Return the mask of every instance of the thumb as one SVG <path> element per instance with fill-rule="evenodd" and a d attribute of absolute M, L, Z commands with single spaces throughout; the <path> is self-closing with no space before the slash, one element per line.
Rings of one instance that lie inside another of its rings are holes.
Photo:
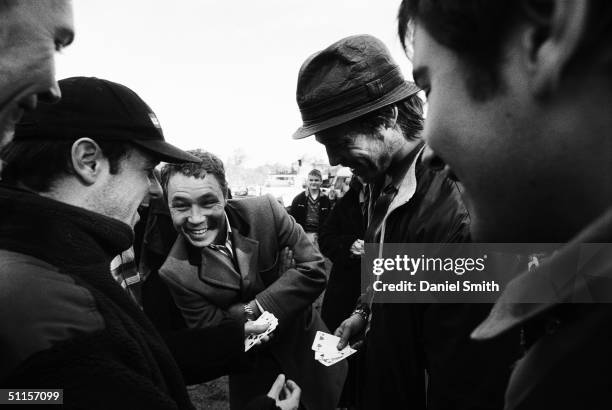
<path fill-rule="evenodd" d="M 262 333 L 267 329 L 269 325 L 266 323 L 261 324 L 257 324 L 253 321 L 247 321 L 244 326 L 244 330 L 246 335 L 253 334 L 258 334 Z"/>
<path fill-rule="evenodd" d="M 348 343 L 349 340 L 351 335 L 350 327 L 348 326 L 342 326 L 338 329 L 337 329 L 336 333 L 340 333 L 341 334 L 336 334 L 336 336 L 340 336 L 340 340 L 337 346 L 337 349 L 340 350 L 344 349 Z"/>
<path fill-rule="evenodd" d="M 279 374 L 268 393 L 268 397 L 272 398 L 273 399 L 278 399 L 283 387 L 285 383 L 285 377 L 283 374 Z"/>

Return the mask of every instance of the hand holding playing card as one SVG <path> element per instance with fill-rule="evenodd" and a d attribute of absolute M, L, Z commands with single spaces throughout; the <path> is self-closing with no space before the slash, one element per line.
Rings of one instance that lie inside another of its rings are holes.
<path fill-rule="evenodd" d="M 315 352 L 314 356 L 316 360 L 326 366 L 330 366 L 346 358 L 356 352 L 356 350 L 348 346 L 339 351 L 337 347 L 340 341 L 339 337 L 326 333 L 318 331 L 313 342 L 312 348 Z"/>
<path fill-rule="evenodd" d="M 254 321 L 248 320 L 250 321 L 245 322 L 244 327 L 244 332 L 246 337 L 251 335 L 255 336 L 264 333 L 268 329 L 269 325 L 267 324 L 263 324 L 259 323 L 259 324 Z M 270 337 L 269 335 L 264 335 L 259 342 L 262 343 L 269 341 Z"/>
<path fill-rule="evenodd" d="M 253 333 L 248 335 L 245 340 L 245 352 L 252 348 L 254 346 L 260 343 L 269 339 L 269 335 L 274 331 L 278 324 L 278 319 L 271 313 L 266 311 L 255 321 L 248 321 L 247 323 L 254 328 L 258 329 L 263 327 L 265 329 L 261 332 L 256 334 Z M 246 324 L 245 325 L 245 334 L 247 333 L 246 330 Z"/>

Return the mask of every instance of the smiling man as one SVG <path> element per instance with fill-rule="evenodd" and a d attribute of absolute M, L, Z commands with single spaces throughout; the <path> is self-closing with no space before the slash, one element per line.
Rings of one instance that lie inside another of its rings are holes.
<path fill-rule="evenodd" d="M 309 172 L 307 182 L 306 190 L 295 197 L 292 202 L 289 213 L 293 216 L 297 223 L 301 225 L 311 241 L 318 247 L 318 237 L 320 230 L 328 216 L 331 210 L 331 204 L 329 198 L 321 193 L 322 176 L 319 170 L 314 169 Z"/>
<path fill-rule="evenodd" d="M 610 108 L 612 104 L 612 3 L 603 0 L 487 1 L 445 0 L 403 0 L 399 15 L 399 37 L 411 46 L 415 81 L 428 93 L 428 115 L 423 136 L 432 149 L 424 157 L 429 165 L 455 174 L 465 187 L 465 197 L 471 214 L 474 239 L 484 242 L 569 242 L 536 272 L 523 273 L 507 288 L 488 319 L 475 330 L 474 338 L 496 340 L 516 328 L 521 328 L 526 355 L 515 367 L 506 394 L 505 409 L 595 409 L 608 407 L 612 401 L 611 365 L 612 311 L 609 304 L 571 304 L 571 300 L 584 300 L 585 288 L 603 289 L 612 272 L 609 252 L 600 258 L 580 259 L 582 243 L 612 243 L 612 119 Z M 579 281 L 576 271 L 568 288 L 560 287 L 568 267 L 583 267 Z M 542 302 L 523 305 L 512 303 L 526 295 L 541 295 Z M 560 290 L 558 304 L 544 298 L 550 285 Z M 600 278 L 593 284 L 588 278 Z"/>
<path fill-rule="evenodd" d="M 461 242 L 469 240 L 469 217 L 461 201 L 456 182 L 427 168 L 422 162 L 423 144 L 421 137 L 423 122 L 423 107 L 414 84 L 406 81 L 384 44 L 372 36 L 360 35 L 343 39 L 314 54 L 303 63 L 299 73 L 297 89 L 297 101 L 304 125 L 295 132 L 294 138 L 303 138 L 314 134 L 317 141 L 325 146 L 331 164 L 351 167 L 354 173 L 369 183 L 369 206 L 363 210 L 368 221 L 365 241 L 371 243 L 435 243 Z M 446 304 L 370 304 L 368 296 L 363 295 L 357 308 L 335 331 L 342 338 L 338 348 L 344 347 L 349 340 L 362 335 L 370 315 L 370 331 L 366 334 L 365 379 L 362 389 L 361 408 L 368 409 L 411 408 L 496 408 L 500 405 L 508 372 L 503 369 L 505 361 L 491 362 L 491 348 L 480 348 L 469 340 L 469 331 L 489 313 L 490 305 Z"/>
<path fill-rule="evenodd" d="M 43 105 L 25 116 L 17 126 L 15 139 L 1 150 L 1 159 L 6 162 L 0 193 L 0 339 L 0 384 L 7 388 L 64 388 L 64 404 L 72 408 L 191 408 L 177 359 L 188 342 L 174 344 L 172 352 L 138 307 L 115 281 L 110 272 L 111 259 L 131 245 L 138 207 L 146 194 L 161 195 L 161 189 L 152 171 L 159 161 L 195 161 L 199 160 L 167 143 L 151 110 L 133 91 L 122 85 L 95 78 L 75 77 L 58 82 L 64 97 L 58 104 Z M 237 343 L 241 349 L 242 339 L 239 333 Z"/>
<path fill-rule="evenodd" d="M 65 0 L 30 1 L 26 0 L 1 0 L 0 5 L 0 24 L 2 32 L 0 39 L 0 147 L 9 142 L 13 135 L 15 125 L 24 113 L 34 109 L 38 102 L 55 102 L 62 96 L 55 78 L 55 53 L 71 43 L 74 36 L 71 1 Z"/>
<path fill-rule="evenodd" d="M 272 313 L 278 320 L 278 327 L 272 342 L 249 354 L 251 368 L 230 374 L 230 408 L 241 410 L 252 397 L 265 393 L 279 373 L 283 373 L 297 382 L 303 391 L 301 400 L 306 409 L 335 409 L 346 372 L 346 364 L 342 362 L 328 368 L 313 360 L 311 347 L 317 331 L 328 331 L 312 304 L 323 290 L 326 282 L 323 258 L 303 231 L 272 196 L 227 200 L 227 185 L 223 163 L 213 154 L 197 150 L 192 153 L 203 161 L 193 164 L 169 164 L 162 167 L 161 176 L 173 223 L 179 235 L 159 273 L 167 284 L 188 326 L 193 329 L 207 328 L 218 324 L 228 316 L 243 322 L 256 319 L 265 311 Z M 279 255 L 287 246 L 293 251 L 294 265 L 284 268 Z"/>

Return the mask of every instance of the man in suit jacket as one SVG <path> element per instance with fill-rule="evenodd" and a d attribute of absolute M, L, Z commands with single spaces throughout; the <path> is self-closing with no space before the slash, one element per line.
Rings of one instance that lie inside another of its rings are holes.
<path fill-rule="evenodd" d="M 188 326 L 198 328 L 216 325 L 229 316 L 245 321 L 257 319 L 264 311 L 268 311 L 278 318 L 277 336 L 265 346 L 252 354 L 253 369 L 230 376 L 230 400 L 232 408 L 241 408 L 253 397 L 266 391 L 279 372 L 285 373 L 303 388 L 302 403 L 306 408 L 317 409 L 335 408 L 346 373 L 346 363 L 325 367 L 315 362 L 310 348 L 317 330 L 328 331 L 311 305 L 324 288 L 326 283 L 323 258 L 308 239 L 303 230 L 271 196 L 226 201 L 227 186 L 222 162 L 212 154 L 195 151 L 202 162 L 194 166 L 168 165 L 162 170 L 162 180 L 173 223 L 179 234 L 165 263 L 160 269 L 160 275 L 167 284 Z M 280 258 L 278 253 L 286 247 L 292 248 L 295 266 L 279 273 Z"/>

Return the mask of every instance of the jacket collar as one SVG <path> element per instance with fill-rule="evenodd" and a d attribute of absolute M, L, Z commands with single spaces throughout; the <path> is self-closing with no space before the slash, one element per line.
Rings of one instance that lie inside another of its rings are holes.
<path fill-rule="evenodd" d="M 0 184 L 0 248 L 6 249 L 30 255 L 44 260 L 59 267 L 70 265 L 88 265 L 102 263 L 110 266 L 111 259 L 131 246 L 133 239 L 133 231 L 131 227 L 122 222 L 85 209 L 54 200 L 34 193 Z"/>
<path fill-rule="evenodd" d="M 493 338 L 516 327 L 562 303 L 571 303 L 593 297 L 593 285 L 588 281 L 593 278 L 609 279 L 612 272 L 612 255 L 607 244 L 612 242 L 612 207 L 605 214 L 584 230 L 574 239 L 558 251 L 547 261 L 540 266 L 537 272 L 524 272 L 509 283 L 489 314 L 488 318 L 473 331 L 472 338 L 479 340 Z M 536 295 L 547 301 L 539 303 L 516 303 L 516 301 L 534 299 L 528 295 Z M 580 246 L 586 244 L 602 244 L 598 251 L 595 246 L 584 247 Z"/>

